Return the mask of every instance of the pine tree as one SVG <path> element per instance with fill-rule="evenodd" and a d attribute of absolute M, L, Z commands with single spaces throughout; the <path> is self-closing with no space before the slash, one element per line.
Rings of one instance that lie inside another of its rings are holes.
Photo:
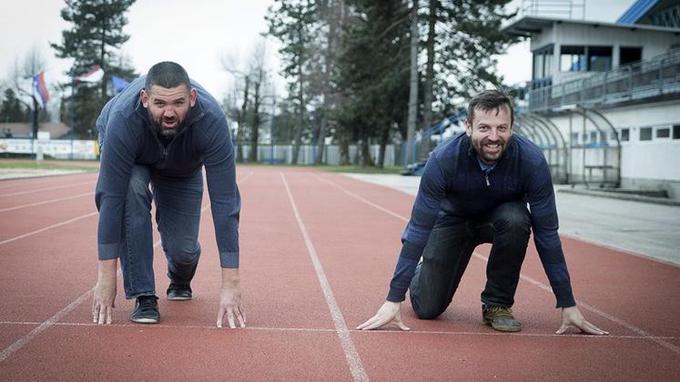
<path fill-rule="evenodd" d="M 4 98 L 0 106 L 0 122 L 28 122 L 29 120 L 26 111 L 27 109 L 24 105 L 22 108 L 22 103 L 17 97 L 14 91 L 10 87 L 4 91 Z"/>
<path fill-rule="evenodd" d="M 307 106 L 309 102 L 308 91 L 308 86 L 310 70 L 310 63 L 313 56 L 311 48 L 315 35 L 315 31 L 318 27 L 317 18 L 317 5 L 314 0 L 276 0 L 273 6 L 269 8 L 266 18 L 269 28 L 269 34 L 279 39 L 282 43 L 282 48 L 279 50 L 284 66 L 282 75 L 289 80 L 289 93 L 290 101 L 296 104 L 297 109 L 296 113 L 298 121 L 295 133 L 292 163 L 297 164 L 300 145 L 301 145 L 303 132 L 308 124 Z"/>
<path fill-rule="evenodd" d="M 353 139 L 361 142 L 360 148 L 361 164 L 366 166 L 375 164 L 369 153 L 369 142 L 375 139 L 380 145 L 380 152 L 376 165 L 383 167 L 385 148 L 394 131 L 405 136 L 409 94 L 410 43 L 409 24 L 410 8 L 408 2 L 385 0 L 376 1 L 368 0 L 347 1 L 351 12 L 343 38 L 343 48 L 339 58 L 339 68 L 338 85 L 343 95 L 343 102 L 339 112 L 342 134 L 351 135 Z"/>
<path fill-rule="evenodd" d="M 71 106 L 66 108 L 67 112 L 65 123 L 75 123 L 74 129 L 81 135 L 93 127 L 97 116 L 103 105 L 112 93 L 107 91 L 107 87 L 112 75 L 128 78 L 137 77 L 133 70 L 125 60 L 120 57 L 119 49 L 129 39 L 129 35 L 123 33 L 123 28 L 127 23 L 126 12 L 136 0 L 65 0 L 66 5 L 61 12 L 61 17 L 66 21 L 72 24 L 72 28 L 62 31 L 62 42 L 59 44 L 51 43 L 59 58 L 70 58 L 74 60 L 73 66 L 66 72 L 72 79 L 90 70 L 95 65 L 99 65 L 103 69 L 105 74 L 98 89 L 82 84 L 67 84 L 75 87 L 75 97 Z"/>

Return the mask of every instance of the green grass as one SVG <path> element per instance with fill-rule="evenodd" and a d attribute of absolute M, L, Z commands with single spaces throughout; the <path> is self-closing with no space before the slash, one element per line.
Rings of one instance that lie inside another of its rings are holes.
<path fill-rule="evenodd" d="M 399 166 L 387 166 L 382 169 L 375 167 L 368 167 L 352 165 L 353 166 L 314 166 L 315 168 L 326 171 L 333 172 L 357 173 L 378 174 L 399 174 L 404 169 Z"/>
<path fill-rule="evenodd" d="M 85 161 L 62 161 L 44 160 L 40 162 L 33 160 L 25 159 L 27 160 L 19 159 L 0 159 L 0 170 L 4 169 L 27 170 L 74 170 L 97 171 L 98 167 L 98 162 L 92 161 L 93 162 Z"/>

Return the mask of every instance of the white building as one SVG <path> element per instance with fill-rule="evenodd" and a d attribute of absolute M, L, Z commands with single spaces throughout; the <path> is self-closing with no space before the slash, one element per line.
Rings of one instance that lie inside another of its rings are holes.
<path fill-rule="evenodd" d="M 625 189 L 665 191 L 671 198 L 680 199 L 680 110 L 680 2 L 676 0 L 638 0 L 614 23 L 608 23 L 529 15 L 522 16 L 502 29 L 507 34 L 529 37 L 533 60 L 532 80 L 527 85 L 528 107 L 518 111 L 516 131 L 529 137 L 542 147 L 553 169 L 554 181 L 565 183 L 584 183 L 591 187 L 617 187 Z"/>

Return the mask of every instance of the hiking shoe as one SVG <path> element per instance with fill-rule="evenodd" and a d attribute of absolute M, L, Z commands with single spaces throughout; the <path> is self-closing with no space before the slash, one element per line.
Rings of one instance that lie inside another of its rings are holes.
<path fill-rule="evenodd" d="M 130 320 L 137 323 L 148 324 L 155 324 L 159 322 L 160 318 L 157 301 L 159 299 L 155 296 L 139 296 L 136 300 L 135 308 L 130 317 Z"/>
<path fill-rule="evenodd" d="M 483 322 L 498 331 L 507 332 L 517 332 L 521 331 L 521 323 L 514 318 L 512 314 L 512 310 L 508 307 L 483 305 L 482 309 L 483 317 Z"/>
<path fill-rule="evenodd" d="M 167 290 L 167 296 L 168 300 L 175 301 L 192 300 L 192 291 L 189 285 L 182 285 L 171 283 Z"/>

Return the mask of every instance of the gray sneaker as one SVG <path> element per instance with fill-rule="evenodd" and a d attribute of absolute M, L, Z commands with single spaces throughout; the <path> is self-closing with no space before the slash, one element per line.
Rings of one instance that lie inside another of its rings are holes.
<path fill-rule="evenodd" d="M 157 302 L 158 298 L 155 296 L 139 296 L 136 300 L 135 308 L 130 316 L 130 320 L 137 323 L 148 324 L 157 324 L 160 320 L 160 316 Z"/>
<path fill-rule="evenodd" d="M 483 317 L 483 322 L 498 331 L 507 332 L 517 332 L 521 331 L 521 323 L 514 318 L 512 314 L 512 310 L 508 307 L 483 305 L 482 309 Z"/>

